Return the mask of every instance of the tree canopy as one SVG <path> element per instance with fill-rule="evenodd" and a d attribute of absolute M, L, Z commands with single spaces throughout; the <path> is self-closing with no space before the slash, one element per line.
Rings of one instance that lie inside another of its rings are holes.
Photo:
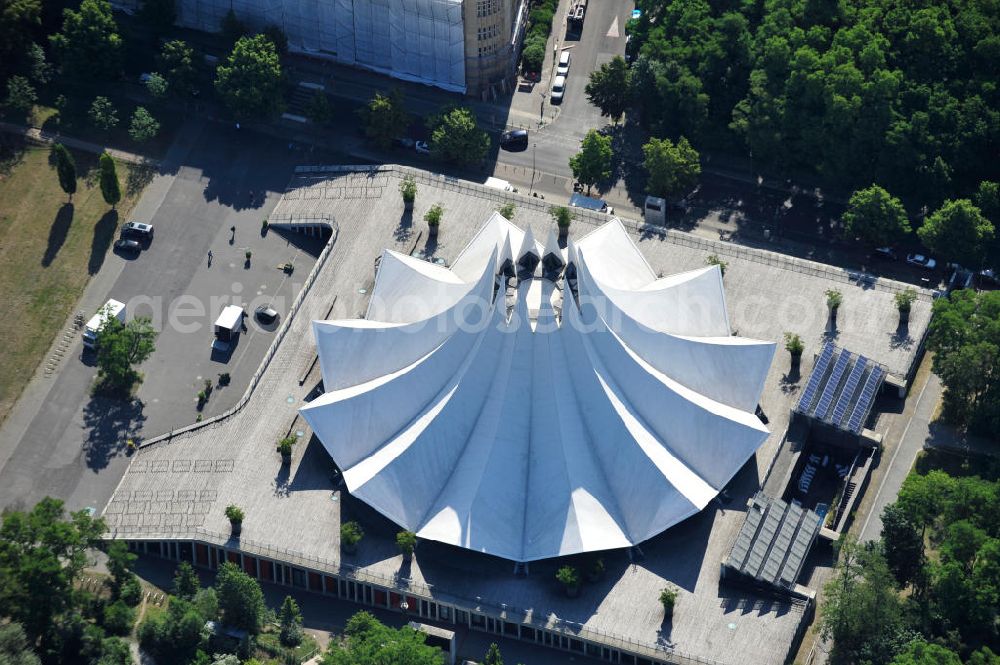
<path fill-rule="evenodd" d="M 892 245 L 903 239 L 911 230 L 909 220 L 902 202 L 878 185 L 871 185 L 852 194 L 843 217 L 846 235 L 850 238 L 859 238 L 867 244 L 873 247 Z"/>
<path fill-rule="evenodd" d="M 438 158 L 448 161 L 464 164 L 478 163 L 486 156 L 490 143 L 488 134 L 479 127 L 475 114 L 468 108 L 457 106 L 430 120 L 432 131 L 430 145 L 431 152 Z"/>
<path fill-rule="evenodd" d="M 407 119 L 402 94 L 398 89 L 394 89 L 387 94 L 377 93 L 361 111 L 365 129 L 366 136 L 381 148 L 387 149 L 406 127 Z"/>
<path fill-rule="evenodd" d="M 644 158 L 643 165 L 648 174 L 646 190 L 649 194 L 662 197 L 666 197 L 690 190 L 695 184 L 701 172 L 699 153 L 692 147 L 686 138 L 682 136 L 676 144 L 668 139 L 651 138 L 643 147 Z"/>
<path fill-rule="evenodd" d="M 967 267 L 978 269 L 984 261 L 989 244 L 993 241 L 995 232 L 994 226 L 970 200 L 965 199 L 945 201 L 943 206 L 928 217 L 917 233 L 921 240 L 930 250 Z"/>
<path fill-rule="evenodd" d="M 627 66 L 623 58 L 616 55 L 611 61 L 603 64 L 596 70 L 591 72 L 589 80 L 585 88 L 585 92 L 590 102 L 599 108 L 603 116 L 609 116 L 615 123 L 621 118 L 627 107 L 629 91 L 629 76 Z"/>
<path fill-rule="evenodd" d="M 234 116 L 239 119 L 269 119 L 279 115 L 283 107 L 282 89 L 283 75 L 278 54 L 272 41 L 263 34 L 250 37 L 240 37 L 226 61 L 217 67 L 215 85 L 216 91 Z"/>
<path fill-rule="evenodd" d="M 51 150 L 54 159 L 60 186 L 70 197 L 76 192 L 77 184 L 77 180 L 75 160 L 64 145 L 60 143 L 54 143 Z"/>
<path fill-rule="evenodd" d="M 933 369 L 940 377 L 945 386 L 944 401 L 944 416 L 958 425 L 967 425 L 972 431 L 994 436 L 1000 429 L 1000 292 L 992 291 L 978 293 L 968 290 L 951 292 L 948 297 L 935 300 L 929 330 L 927 348 L 933 352 Z"/>
<path fill-rule="evenodd" d="M 113 207 L 121 200 L 121 188 L 116 169 L 115 161 L 107 152 L 103 152 L 100 156 L 99 161 L 99 180 L 101 192 L 105 202 Z"/>
<path fill-rule="evenodd" d="M 193 49 L 181 40 L 170 40 L 163 45 L 160 53 L 157 57 L 157 63 L 164 77 L 167 81 L 169 90 L 178 95 L 189 93 L 193 89 L 195 73 Z"/>
<path fill-rule="evenodd" d="M 154 138 L 159 132 L 160 128 L 160 124 L 149 112 L 145 107 L 138 106 L 133 113 L 130 123 L 129 130 L 129 134 L 130 138 L 138 143 L 144 143 Z"/>
<path fill-rule="evenodd" d="M 219 569 L 215 586 L 219 604 L 225 623 L 253 634 L 258 633 L 263 623 L 265 605 L 262 591 L 258 582 L 230 562 L 226 562 Z"/>
<path fill-rule="evenodd" d="M 124 324 L 112 317 L 102 331 L 99 338 L 97 363 L 99 368 L 98 382 L 101 387 L 112 392 L 127 392 L 142 378 L 135 367 L 145 361 L 154 352 L 156 333 L 148 317 L 137 317 Z"/>
<path fill-rule="evenodd" d="M 357 612 L 348 622 L 344 630 L 345 640 L 341 643 L 331 642 L 329 649 L 322 659 L 322 665 L 380 665 L 384 663 L 392 663 L 396 665 L 441 665 L 445 662 L 443 653 L 440 649 L 426 645 L 423 634 L 407 626 L 400 629 L 394 629 L 383 624 L 367 611 Z"/>
<path fill-rule="evenodd" d="M 118 34 L 110 3 L 106 0 L 82 0 L 78 10 L 65 8 L 62 32 L 50 36 L 50 40 L 58 55 L 63 72 L 70 78 L 81 78 L 86 80 L 113 79 L 117 77 L 123 41 Z"/>
<path fill-rule="evenodd" d="M 607 180 L 611 177 L 613 166 L 612 160 L 613 154 L 611 137 L 601 135 L 595 130 L 590 130 L 583 140 L 580 151 L 570 158 L 569 165 L 576 180 L 587 186 L 589 193 L 592 186 Z"/>

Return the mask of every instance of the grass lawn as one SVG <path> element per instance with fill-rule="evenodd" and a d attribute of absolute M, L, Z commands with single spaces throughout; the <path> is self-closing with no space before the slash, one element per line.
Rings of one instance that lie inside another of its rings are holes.
<path fill-rule="evenodd" d="M 115 212 L 103 201 L 96 177 L 97 155 L 74 152 L 79 178 L 72 204 L 60 188 L 55 170 L 48 163 L 48 147 L 25 145 L 0 151 L 0 293 L 4 297 L 6 315 L 0 318 L 0 337 L 3 341 L 0 368 L 0 423 L 4 420 L 76 304 L 91 276 L 100 269 L 121 223 L 131 210 L 147 178 L 139 178 L 140 171 L 118 162 L 118 173 L 123 185 L 123 199 Z"/>

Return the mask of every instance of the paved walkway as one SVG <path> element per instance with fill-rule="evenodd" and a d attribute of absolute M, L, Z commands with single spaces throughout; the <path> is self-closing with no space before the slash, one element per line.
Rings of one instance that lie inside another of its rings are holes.
<path fill-rule="evenodd" d="M 116 159 L 130 163 L 154 166 L 159 165 L 160 161 L 135 153 L 107 147 L 99 144 L 82 140 L 52 132 L 45 131 L 37 128 L 27 127 L 13 123 L 0 122 L 0 131 L 17 135 L 39 142 L 49 144 L 58 142 L 72 148 L 98 154 L 107 152 Z"/>

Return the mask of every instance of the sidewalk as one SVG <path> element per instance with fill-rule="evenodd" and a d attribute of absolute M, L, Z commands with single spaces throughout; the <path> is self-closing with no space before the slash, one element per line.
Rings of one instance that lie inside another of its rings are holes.
<path fill-rule="evenodd" d="M 21 136 L 33 141 L 47 144 L 60 143 L 75 149 L 98 154 L 107 152 L 113 157 L 121 161 L 136 164 L 154 166 L 159 165 L 160 161 L 139 154 L 108 147 L 94 143 L 31 127 L 5 122 L 0 122 L 0 131 Z"/>

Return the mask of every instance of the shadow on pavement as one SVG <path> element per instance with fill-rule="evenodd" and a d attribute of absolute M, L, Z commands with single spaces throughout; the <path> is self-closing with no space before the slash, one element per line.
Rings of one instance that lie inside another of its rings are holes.
<path fill-rule="evenodd" d="M 111 458 L 125 453 L 127 440 L 140 430 L 146 418 L 143 412 L 145 404 L 135 398 L 127 401 L 101 396 L 93 396 L 83 410 L 85 432 L 84 449 L 85 460 L 88 468 L 95 471 L 106 468 Z"/>

